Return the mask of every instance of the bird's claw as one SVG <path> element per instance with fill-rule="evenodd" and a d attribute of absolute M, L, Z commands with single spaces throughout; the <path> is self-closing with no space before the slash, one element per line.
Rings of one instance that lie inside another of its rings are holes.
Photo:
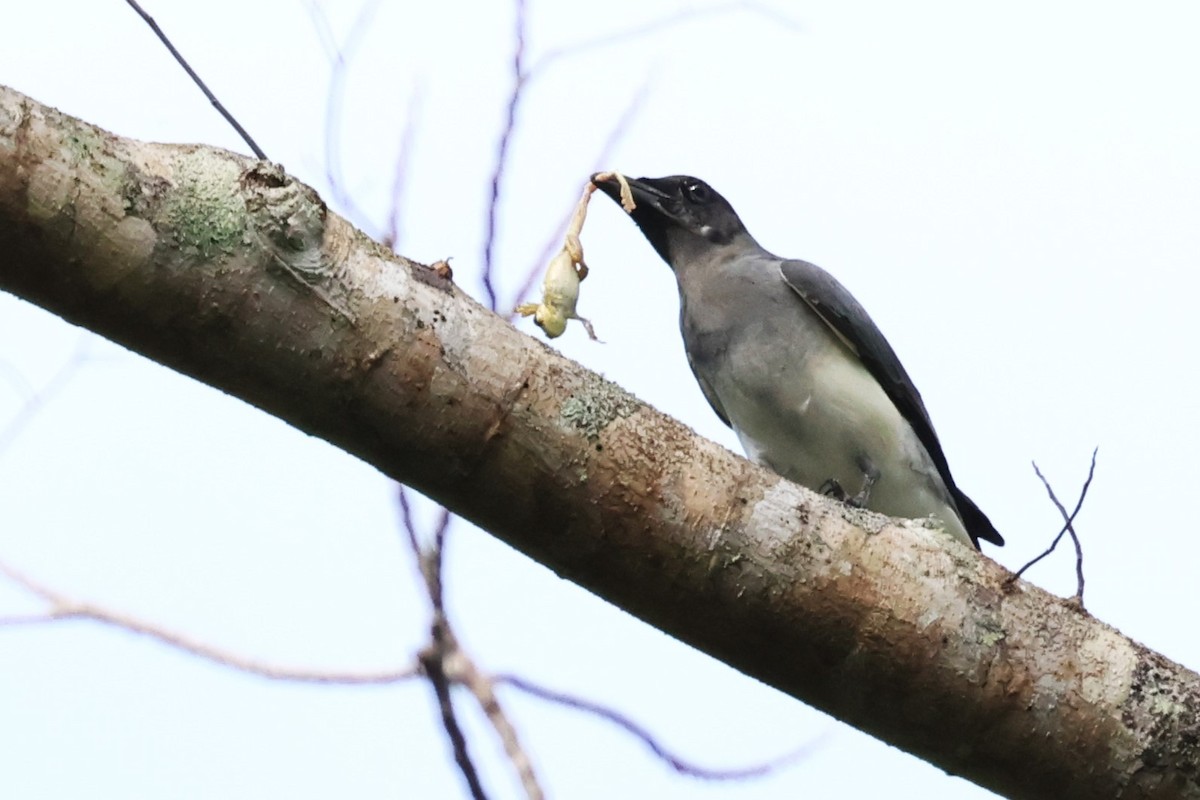
<path fill-rule="evenodd" d="M 862 487 L 858 493 L 852 496 L 847 493 L 838 480 L 831 478 L 827 479 L 821 486 L 819 490 L 820 494 L 834 498 L 854 508 L 865 508 L 869 499 L 870 493 L 876 479 L 869 475 L 864 475 L 864 481 Z"/>
<path fill-rule="evenodd" d="M 833 498 L 842 502 L 847 502 L 849 497 L 839 482 L 833 478 L 829 478 L 822 484 L 818 490 L 819 494 Z"/>

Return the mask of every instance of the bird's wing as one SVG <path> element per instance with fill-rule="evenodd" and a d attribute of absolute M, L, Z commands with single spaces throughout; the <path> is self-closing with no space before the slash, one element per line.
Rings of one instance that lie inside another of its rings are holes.
<path fill-rule="evenodd" d="M 786 260 L 779 265 L 782 278 L 860 360 L 911 426 L 933 461 L 948 488 L 954 486 L 945 457 L 920 394 L 887 341 L 859 303 L 833 276 L 813 264 L 798 260 Z"/>
<path fill-rule="evenodd" d="M 946 459 L 921 396 L 890 345 L 857 300 L 831 275 L 813 264 L 798 260 L 786 260 L 779 265 L 782 278 L 861 361 L 910 425 L 929 455 L 953 498 L 965 527 L 978 547 L 980 537 L 1001 546 L 1005 541 L 984 513 L 955 484 Z"/>
<path fill-rule="evenodd" d="M 733 427 L 729 417 L 722 406 L 716 393 L 710 386 L 702 374 L 698 369 L 690 348 L 685 348 L 689 365 L 691 367 L 693 374 L 705 397 L 714 411 L 725 425 L 732 428 Z"/>

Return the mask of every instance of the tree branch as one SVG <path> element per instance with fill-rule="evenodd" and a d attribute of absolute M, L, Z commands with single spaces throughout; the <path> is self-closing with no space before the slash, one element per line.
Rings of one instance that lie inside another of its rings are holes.
<path fill-rule="evenodd" d="M 772 686 L 952 772 L 1010 797 L 1150 799 L 1199 796 L 1200 677 L 1028 583 L 1005 586 L 1006 570 L 920 523 L 897 523 L 823 499 L 733 455 L 515 329 L 433 272 L 369 241 L 278 167 L 207 147 L 142 144 L 112 135 L 8 90 L 0 93 L 0 287 L 234 395 L 343 448 L 635 615 Z"/>

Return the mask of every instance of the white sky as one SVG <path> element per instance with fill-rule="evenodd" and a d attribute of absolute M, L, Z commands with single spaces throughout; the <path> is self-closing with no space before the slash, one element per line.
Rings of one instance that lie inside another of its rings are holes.
<path fill-rule="evenodd" d="M 1036 459 L 1065 502 L 1074 503 L 1093 446 L 1100 445 L 1098 474 L 1078 526 L 1086 542 L 1089 611 L 1183 664 L 1200 665 L 1200 644 L 1190 620 L 1196 560 L 1193 453 L 1200 449 L 1192 303 L 1200 240 L 1199 6 L 1189 3 L 1004 3 L 778 2 L 800 31 L 753 13 L 730 13 L 564 60 L 531 83 L 513 146 L 498 251 L 505 302 L 576 197 L 611 126 L 647 79 L 647 98 L 607 165 L 634 175 L 697 174 L 726 195 L 764 246 L 832 270 L 871 311 L 922 390 L 957 478 L 1010 541 L 987 554 L 1014 568 L 1044 546 L 1059 520 L 1028 463 Z M 236 401 L 101 341 L 8 296 L 0 296 L 0 427 L 82 347 L 91 358 L 0 455 L 0 556 L 55 587 L 259 658 L 311 667 L 370 668 L 403 663 L 424 637 L 424 607 L 396 528 L 391 485 L 367 466 Z M 0 631 L 0 797 L 453 797 L 464 794 L 425 686 L 337 690 L 273 684 L 221 669 L 110 630 L 76 624 Z M 485 669 L 510 670 L 624 709 L 685 756 L 715 767 L 752 763 L 824 735 L 824 747 L 808 761 L 767 780 L 709 785 L 676 776 L 609 724 L 514 696 L 507 702 L 552 796 L 973 798 L 992 796 L 836 723 L 637 622 L 461 522 L 451 532 L 448 601 L 460 635 Z M 377 234 L 390 204 L 392 165 L 414 88 L 423 99 L 403 204 L 403 253 L 425 261 L 452 255 L 458 283 L 476 295 L 488 175 L 507 91 L 511 23 L 509 3 L 383 3 L 350 68 L 341 131 L 343 183 Z M 0 82 L 126 136 L 245 149 L 124 2 L 4 3 Z M 303 1 L 144 3 L 271 157 L 329 196 L 324 151 L 329 64 Z M 705 434 L 737 449 L 694 385 L 681 351 L 673 277 L 616 206 L 596 203 L 583 237 L 593 271 L 580 304 L 606 343 L 595 345 L 575 326 L 555 346 Z M 656 18 L 683 4 L 667 2 L 532 3 L 529 58 Z M 495 796 L 517 796 L 518 788 L 475 718 L 475 749 Z M 1073 568 L 1065 553 L 1032 572 L 1034 582 L 1070 594 Z M 336 31 L 345 34 L 358 3 L 325 3 Z M 0 583 L 0 615 L 36 607 Z"/>

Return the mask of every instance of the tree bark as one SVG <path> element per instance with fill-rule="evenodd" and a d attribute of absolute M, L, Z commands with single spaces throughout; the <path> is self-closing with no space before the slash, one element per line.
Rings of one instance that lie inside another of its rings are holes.
<path fill-rule="evenodd" d="M 279 167 L 203 146 L 147 144 L 120 138 L 0 86 L 0 287 L 235 396 L 345 449 L 631 613 L 770 685 L 960 776 L 1008 796 L 1035 798 L 1200 798 L 1200 683 L 1196 674 L 1141 646 L 1071 605 L 1023 582 L 1008 586 L 1006 570 L 936 530 L 853 510 L 783 480 L 722 449 L 510 325 L 432 271 L 368 240 Z"/>

